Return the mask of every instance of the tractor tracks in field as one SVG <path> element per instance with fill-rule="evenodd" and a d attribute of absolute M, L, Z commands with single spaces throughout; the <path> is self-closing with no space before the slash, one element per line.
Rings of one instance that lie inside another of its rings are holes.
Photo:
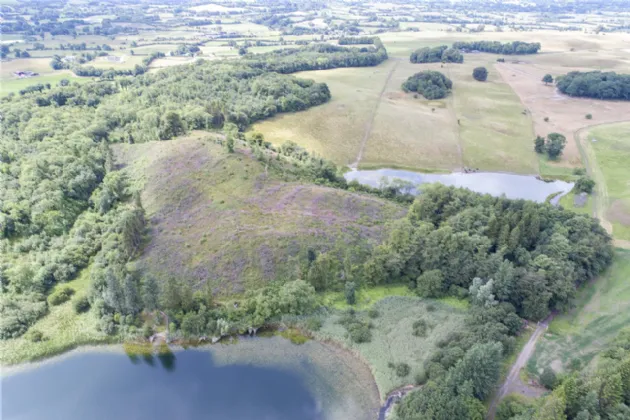
<path fill-rule="evenodd" d="M 400 59 L 394 58 L 393 59 L 395 62 L 389 72 L 381 90 L 375 105 L 366 123 L 364 132 L 359 150 L 357 157 L 355 161 L 349 165 L 351 169 L 356 170 L 362 158 L 366 144 L 371 134 L 373 123 L 377 114 L 378 109 L 393 74 L 398 66 Z"/>

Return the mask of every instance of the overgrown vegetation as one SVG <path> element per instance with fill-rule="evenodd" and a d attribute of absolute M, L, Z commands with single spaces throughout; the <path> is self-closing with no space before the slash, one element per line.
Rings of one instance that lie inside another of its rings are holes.
<path fill-rule="evenodd" d="M 402 85 L 402 89 L 406 92 L 416 92 L 421 94 L 428 100 L 440 99 L 446 97 L 450 92 L 452 88 L 452 81 L 441 73 L 436 71 L 427 70 L 415 74 L 407 79 Z"/>

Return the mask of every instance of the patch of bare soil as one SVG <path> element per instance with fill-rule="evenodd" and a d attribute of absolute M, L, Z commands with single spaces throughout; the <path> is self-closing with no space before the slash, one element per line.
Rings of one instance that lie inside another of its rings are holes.
<path fill-rule="evenodd" d="M 552 132 L 557 132 L 566 136 L 567 144 L 560 163 L 566 166 L 581 166 L 581 160 L 579 150 L 573 135 L 577 130 L 592 125 L 630 120 L 630 102 L 618 101 L 606 101 L 583 98 L 575 98 L 567 96 L 561 93 L 552 85 L 545 85 L 542 81 L 543 76 L 548 73 L 555 76 L 565 74 L 574 70 L 587 71 L 591 69 L 562 68 L 541 64 L 528 64 L 498 63 L 494 66 L 504 79 L 516 93 L 531 114 L 534 124 L 534 130 L 537 135 L 545 136 Z M 593 119 L 586 119 L 586 114 L 591 114 Z"/>
<path fill-rule="evenodd" d="M 606 217 L 609 221 L 614 222 L 620 223 L 625 226 L 630 226 L 630 209 L 627 204 L 620 200 L 614 200 L 611 204 L 606 213 Z"/>

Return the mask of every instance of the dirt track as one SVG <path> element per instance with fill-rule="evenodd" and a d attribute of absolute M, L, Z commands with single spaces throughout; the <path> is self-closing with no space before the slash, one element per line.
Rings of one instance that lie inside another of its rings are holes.
<path fill-rule="evenodd" d="M 365 129 L 358 155 L 355 161 L 349 165 L 351 169 L 358 169 L 358 166 L 362 158 L 365 147 L 368 140 L 371 134 L 373 122 L 377 114 L 378 108 L 386 91 L 388 85 L 390 80 L 396 69 L 399 63 L 399 59 L 393 59 L 397 62 L 392 66 L 380 92 L 377 102 L 366 123 Z"/>
<path fill-rule="evenodd" d="M 512 366 L 505 380 L 495 394 L 490 405 L 487 417 L 488 420 L 493 420 L 499 403 L 506 396 L 512 393 L 518 393 L 530 397 L 537 397 L 543 394 L 545 390 L 541 388 L 533 387 L 527 384 L 523 384 L 520 378 L 520 371 L 525 367 L 527 362 L 533 353 L 538 339 L 544 334 L 547 329 L 549 324 L 553 318 L 553 314 L 546 319 L 538 324 L 536 329 L 518 356 L 516 361 Z"/>

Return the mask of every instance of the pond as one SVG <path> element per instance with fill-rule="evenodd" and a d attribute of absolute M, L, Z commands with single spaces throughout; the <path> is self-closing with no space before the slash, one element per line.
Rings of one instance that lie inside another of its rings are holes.
<path fill-rule="evenodd" d="M 357 382 L 370 379 L 367 367 L 349 359 L 349 355 L 321 343 L 311 342 L 298 346 L 278 337 L 254 339 L 243 339 L 233 345 L 219 345 L 191 350 L 131 356 L 124 353 L 120 346 L 73 352 L 65 356 L 4 375 L 2 379 L 2 416 L 3 420 L 58 419 L 62 420 L 105 419 L 225 419 L 241 420 L 268 419 L 280 420 L 374 419 L 379 403 L 377 390 Z"/>
<path fill-rule="evenodd" d="M 360 183 L 376 187 L 380 185 L 383 178 L 388 180 L 399 179 L 418 185 L 438 182 L 446 185 L 467 188 L 476 192 L 490 194 L 494 196 L 505 196 L 511 199 L 525 199 L 543 203 L 551 194 L 561 193 L 551 201 L 556 206 L 561 196 L 570 192 L 573 187 L 572 183 L 557 180 L 552 182 L 545 182 L 538 179 L 534 176 L 503 173 L 481 172 L 465 173 L 459 172 L 444 174 L 428 174 L 402 170 L 388 169 L 379 169 L 377 170 L 356 170 L 346 173 L 345 177 L 347 181 L 356 180 Z"/>

